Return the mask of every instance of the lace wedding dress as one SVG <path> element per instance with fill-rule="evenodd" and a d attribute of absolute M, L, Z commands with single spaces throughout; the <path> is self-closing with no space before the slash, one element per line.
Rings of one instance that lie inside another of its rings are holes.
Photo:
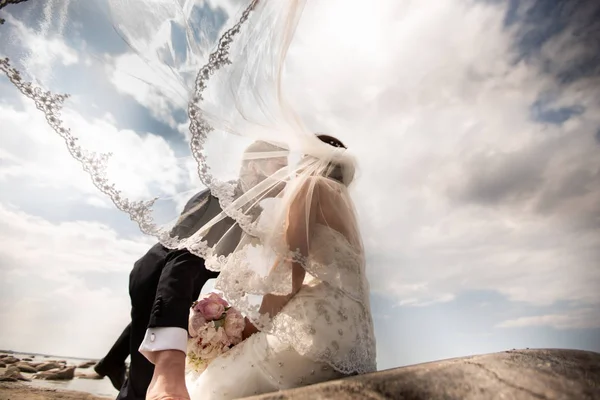
<path fill-rule="evenodd" d="M 186 378 L 188 389 L 192 400 L 209 399 L 232 399 L 308 385 L 357 374 L 375 371 L 375 342 L 368 298 L 368 286 L 364 277 L 364 257 L 358 243 L 353 243 L 356 231 L 349 238 L 321 221 L 314 224 L 311 233 L 310 266 L 301 288 L 274 318 L 268 332 L 258 332 L 216 359 L 202 373 L 188 372 Z M 325 180 L 322 185 L 332 189 L 334 193 L 344 193 L 343 185 L 331 180 Z M 328 205 L 312 204 L 323 212 L 327 213 Z M 343 282 L 332 280 L 334 276 L 343 277 Z M 264 213 L 260 219 L 274 220 Z M 277 207 L 270 207 L 268 214 L 272 213 Z M 330 207 L 337 200 L 332 197 Z M 227 266 L 237 270 L 238 266 Z"/>

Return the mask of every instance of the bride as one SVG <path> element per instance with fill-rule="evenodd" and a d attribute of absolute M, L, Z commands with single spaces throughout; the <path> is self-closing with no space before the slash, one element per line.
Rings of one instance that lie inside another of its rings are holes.
<path fill-rule="evenodd" d="M 375 344 L 368 297 L 368 285 L 365 275 L 364 254 L 353 206 L 347 187 L 352 182 L 354 171 L 351 161 L 343 157 L 343 142 L 329 136 L 319 135 L 313 145 L 329 146 L 339 154 L 335 157 L 325 159 L 305 155 L 284 188 L 273 198 L 267 199 L 252 229 L 244 232 L 234 251 L 226 256 L 207 257 L 207 268 L 221 270 L 215 285 L 229 302 L 248 316 L 244 341 L 214 360 L 201 373 L 190 370 L 186 373 L 185 382 L 190 399 L 231 399 L 302 386 L 375 370 Z M 176 385 L 184 378 L 175 376 L 173 370 L 158 364 L 148 395 L 150 399 L 179 395 L 185 399 L 185 389 Z M 225 212 L 194 234 L 200 236 L 224 216 Z M 274 191 L 272 183 L 252 188 L 263 193 Z M 261 296 L 261 300 L 252 305 L 249 293 Z M 213 248 L 227 244 L 226 233 Z"/>
<path fill-rule="evenodd" d="M 191 399 L 228 399 L 292 388 L 375 370 L 375 344 L 370 310 L 362 244 L 352 202 L 347 190 L 353 176 L 353 165 L 342 157 L 332 160 L 308 156 L 301 161 L 300 176 L 293 177 L 271 206 L 260 214 L 258 225 L 264 234 L 262 243 L 254 243 L 247 232 L 234 253 L 221 261 L 224 265 L 215 285 L 235 304 L 244 304 L 239 300 L 250 290 L 264 295 L 256 314 L 270 317 L 268 322 L 259 322 L 260 328 L 250 324 L 247 328 L 250 337 L 214 361 L 201 373 L 187 372 L 186 383 Z M 250 254 L 249 246 L 258 258 L 271 267 L 262 281 L 248 266 Z M 333 137 L 319 134 L 318 139 L 338 150 L 345 146 Z M 286 261 L 283 249 L 297 249 L 298 254 Z M 243 311 L 253 310 L 246 306 Z"/>
<path fill-rule="evenodd" d="M 170 360 L 157 357 L 154 377 L 147 398 L 229 399 L 286 389 L 376 370 L 375 340 L 369 301 L 369 287 L 365 270 L 365 256 L 352 197 L 348 189 L 354 178 L 355 161 L 341 141 L 329 135 L 315 135 L 285 96 L 283 86 L 284 66 L 305 2 L 301 0 L 252 0 L 234 25 L 221 34 L 213 52 L 207 57 L 205 41 L 214 36 L 198 33 L 199 26 L 190 24 L 194 0 L 108 0 L 113 27 L 157 75 L 145 75 L 139 80 L 154 86 L 150 94 L 164 90 L 186 99 L 189 122 L 188 143 L 200 180 L 218 200 L 222 211 L 216 218 L 195 224 L 195 233 L 181 237 L 174 235 L 180 201 L 189 197 L 183 193 L 154 193 L 153 200 L 141 201 L 117 190 L 107 167 L 107 157 L 82 148 L 58 113 L 68 98 L 35 88 L 5 59 L 0 61 L 0 67 L 22 94 L 34 101 L 54 131 L 63 138 L 71 155 L 82 163 L 96 187 L 133 220 L 144 234 L 154 236 L 168 249 L 186 249 L 205 260 L 206 268 L 220 273 L 214 287 L 231 305 L 246 317 L 245 340 L 211 362 L 204 371 L 173 369 Z M 144 48 L 158 41 L 141 42 L 144 33 L 153 32 L 166 20 L 173 31 L 180 29 L 187 42 L 185 47 Z M 268 142 L 282 151 L 241 151 L 254 141 Z M 242 170 L 255 172 L 231 181 L 231 170 L 242 165 Z M 281 166 L 283 156 L 287 166 L 267 173 L 260 167 L 271 162 Z M 234 222 L 229 230 L 216 229 L 217 224 L 227 217 Z M 170 212 L 174 223 L 163 223 Z M 26 75 L 36 74 L 24 64 Z M 162 189 L 149 185 L 148 191 Z M 199 69 L 199 59 L 207 62 Z"/>

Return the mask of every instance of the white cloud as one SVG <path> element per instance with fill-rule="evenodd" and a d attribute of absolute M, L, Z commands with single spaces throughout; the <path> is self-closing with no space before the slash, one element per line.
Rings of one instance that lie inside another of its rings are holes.
<path fill-rule="evenodd" d="M 148 199 L 159 194 L 174 194 L 182 190 L 178 185 L 187 185 L 188 176 L 167 141 L 160 136 L 148 133 L 139 134 L 130 130 L 119 130 L 113 124 L 114 120 L 109 116 L 103 119 L 85 119 L 72 108 L 65 108 L 62 113 L 65 126 L 69 127 L 84 148 L 100 152 L 113 154 L 109 161 L 108 175 L 117 188 L 132 199 Z M 0 179 L 14 184 L 18 181 L 41 187 L 59 188 L 105 199 L 92 184 L 89 176 L 83 172 L 78 162 L 70 158 L 63 140 L 50 129 L 41 113 L 35 109 L 32 101 L 22 98 L 23 112 L 10 105 L 0 104 L 0 118 L 3 122 L 2 158 L 10 162 L 0 168 Z M 92 204 L 98 204 L 98 200 L 93 200 Z"/>
<path fill-rule="evenodd" d="M 9 266 L 3 270 L 11 272 L 43 274 L 47 278 L 51 279 L 62 272 L 107 271 L 123 271 L 129 268 L 123 260 L 131 262 L 133 254 L 137 257 L 148 249 L 148 245 L 154 243 L 153 239 L 140 235 L 134 240 L 122 238 L 111 227 L 92 221 L 81 221 L 52 223 L 40 217 L 30 215 L 0 204 L 0 214 L 2 218 L 1 244 L 4 252 L 11 250 L 12 258 L 17 257 L 22 266 Z M 39 264 L 42 259 L 46 265 L 54 264 L 53 268 L 46 268 Z"/>
<path fill-rule="evenodd" d="M 73 280 L 70 286 L 66 285 L 56 290 L 42 291 L 38 296 L 33 295 L 14 297 L 1 302 L 0 320 L 3 326 L 0 337 L 3 347 L 24 351 L 46 354 L 56 354 L 98 358 L 103 357 L 124 328 L 128 324 L 130 305 L 125 286 L 117 293 L 110 289 L 90 290 L 83 281 Z M 16 282 L 23 284 L 23 280 Z M 127 275 L 123 274 L 123 280 Z"/>
<path fill-rule="evenodd" d="M 193 32 L 205 35 L 204 21 L 194 21 L 191 15 L 192 8 L 199 5 L 197 1 L 193 0 L 179 4 L 167 1 L 157 1 L 150 7 L 144 6 L 140 7 L 139 3 L 111 2 L 111 13 L 117 27 L 133 51 L 113 57 L 107 57 L 108 74 L 111 82 L 119 92 L 132 96 L 137 102 L 151 111 L 154 117 L 166 123 L 174 129 L 178 129 L 178 123 L 173 116 L 176 111 L 186 111 L 188 100 L 191 96 L 198 67 L 206 62 L 207 53 L 215 44 L 195 41 Z M 231 9 L 231 5 L 227 3 L 226 9 Z"/>
<path fill-rule="evenodd" d="M 2 348 L 42 353 L 93 357 L 102 358 L 129 320 L 130 304 L 128 293 L 128 276 L 135 261 L 141 257 L 155 241 L 150 238 L 140 235 L 133 238 L 124 238 L 108 226 L 96 222 L 80 221 L 64 223 L 52 223 L 42 218 L 30 215 L 11 207 L 0 204 L 0 276 L 4 291 L 0 298 L 0 341 Z M 211 279 L 203 289 L 203 294 L 212 289 L 213 283 Z"/>
<path fill-rule="evenodd" d="M 53 68 L 57 65 L 69 66 L 77 63 L 81 60 L 78 52 L 65 43 L 60 35 L 60 31 L 48 36 L 48 31 L 37 32 L 20 21 L 7 14 L 6 25 L 3 29 L 13 28 L 11 37 L 17 42 L 10 44 L 21 43 L 24 49 L 30 49 L 24 54 L 17 54 L 21 59 L 21 63 L 25 66 L 27 71 L 35 72 L 31 75 L 43 82 L 48 82 L 52 74 Z"/>
<path fill-rule="evenodd" d="M 3 123 L 2 159 L 11 161 L 0 168 L 0 176 L 5 182 L 9 179 L 34 181 L 41 186 L 65 187 L 89 194 L 96 194 L 97 190 L 92 186 L 91 182 L 79 168 L 77 162 L 68 158 L 64 143 L 48 126 L 43 116 L 28 99 L 24 99 L 25 111 L 19 111 L 11 105 L 4 104 L 0 105 L 0 118 Z"/>
<path fill-rule="evenodd" d="M 140 6 L 135 2 L 111 2 L 112 15 L 121 34 L 134 51 L 107 59 L 107 67 L 111 82 L 119 92 L 132 96 L 137 102 L 151 111 L 153 116 L 181 132 L 188 138 L 187 123 L 182 124 L 174 119 L 175 111 L 187 111 L 188 100 L 191 96 L 199 66 L 206 64 L 209 53 L 215 50 L 217 36 L 232 26 L 241 13 L 247 6 L 246 2 L 237 0 L 209 1 L 187 0 L 178 4 L 170 1 L 153 1 L 152 7 Z M 227 21 L 218 32 L 214 32 L 210 12 L 223 13 Z M 209 20 L 197 20 L 192 12 L 196 6 L 210 11 L 204 16 Z M 135 13 L 135 23 L 131 16 Z"/>
<path fill-rule="evenodd" d="M 354 189 L 370 262 L 368 269 L 373 289 L 405 305 L 429 304 L 446 300 L 466 290 L 496 290 L 512 299 L 543 305 L 566 299 L 599 304 L 600 273 L 597 266 L 600 237 L 595 219 L 600 201 L 600 187 L 597 183 L 600 166 L 594 134 L 600 124 L 600 107 L 591 83 L 560 87 L 552 75 L 545 74 L 543 64 L 554 54 L 545 50 L 543 59 L 532 58 L 518 62 L 515 41 L 519 25 L 508 28 L 503 25 L 507 4 L 456 0 L 448 2 L 382 2 L 366 7 L 360 2 L 333 1 L 322 4 L 309 3 L 290 54 L 291 61 L 286 83 L 291 97 L 313 129 L 339 136 L 357 154 L 360 164 L 359 178 Z M 585 104 L 585 111 L 562 124 L 551 125 L 532 120 L 529 107 L 543 92 L 559 93 L 555 106 Z M 571 47 L 571 58 L 582 52 L 577 43 L 560 36 L 546 44 L 547 49 Z"/>
<path fill-rule="evenodd" d="M 456 296 L 453 294 L 448 293 L 435 297 L 430 297 L 426 302 L 416 297 L 412 297 L 404 298 L 397 304 L 400 306 L 404 306 L 423 307 L 431 305 L 438 303 L 445 303 L 454 300 Z"/>
<path fill-rule="evenodd" d="M 496 326 L 499 328 L 510 328 L 533 327 L 551 327 L 557 329 L 579 329 L 600 328 L 600 314 L 597 308 L 587 308 L 585 309 L 574 310 L 569 313 L 557 314 L 551 314 L 518 318 L 504 321 Z"/>
<path fill-rule="evenodd" d="M 186 109 L 188 93 L 175 78 L 170 70 L 163 65 L 159 65 L 155 60 L 145 59 L 135 54 L 125 54 L 117 57 L 107 66 L 111 82 L 120 93 L 130 95 L 143 106 L 148 108 L 157 119 L 163 121 L 173 128 L 177 128 L 178 124 L 173 117 L 174 109 Z"/>
<path fill-rule="evenodd" d="M 207 0 L 206 2 L 210 4 L 211 8 L 214 9 L 222 8 L 226 13 L 230 19 L 229 24 L 236 23 L 231 19 L 237 17 L 240 12 L 244 10 L 248 3 L 242 0 Z M 193 4 L 197 0 L 186 0 L 186 4 L 188 7 Z"/>
<path fill-rule="evenodd" d="M 130 304 L 127 291 L 127 278 L 135 260 L 145 253 L 152 242 L 149 238 L 141 236 L 129 239 L 121 237 L 110 227 L 94 222 L 80 221 L 64 223 L 52 223 L 43 219 L 0 204 L 0 256 L 3 293 L 0 297 L 0 320 L 3 328 L 0 332 L 0 341 L 4 347 L 40 352 L 94 356 L 102 356 L 128 322 Z M 94 281 L 104 273 L 112 274 L 103 283 Z"/>

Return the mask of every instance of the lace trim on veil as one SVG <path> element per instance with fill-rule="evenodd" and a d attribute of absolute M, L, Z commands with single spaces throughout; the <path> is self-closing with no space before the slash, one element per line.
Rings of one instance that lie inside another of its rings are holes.
<path fill-rule="evenodd" d="M 247 20 L 250 14 L 255 8 L 260 0 L 253 0 L 243 12 L 238 22 L 221 36 L 217 48 L 209 57 L 208 63 L 200 69 L 195 82 L 195 94 L 188 106 L 188 115 L 190 119 L 189 129 L 191 134 L 190 149 L 198 165 L 197 172 L 202 182 L 210 189 L 212 194 L 218 199 L 222 209 L 228 216 L 232 218 L 246 231 L 252 230 L 252 221 L 250 216 L 246 215 L 241 211 L 230 207 L 233 202 L 235 186 L 230 183 L 220 181 L 212 175 L 204 153 L 204 145 L 210 132 L 214 129 L 202 116 L 202 111 L 199 104 L 203 99 L 202 94 L 207 87 L 207 83 L 211 76 L 223 66 L 231 64 L 229 57 L 229 50 L 235 36 L 239 33 L 242 26 Z"/>
<path fill-rule="evenodd" d="M 98 153 L 85 150 L 61 119 L 61 111 L 68 94 L 54 94 L 24 80 L 20 72 L 12 66 L 8 57 L 0 60 L 0 69 L 20 92 L 35 103 L 36 108 L 43 113 L 49 126 L 63 139 L 71 156 L 78 161 L 89 175 L 95 187 L 110 198 L 113 203 L 119 210 L 128 214 L 131 220 L 137 223 L 141 232 L 155 237 L 167 248 L 186 248 L 192 253 L 206 260 L 206 268 L 222 272 L 223 278 L 229 273 L 231 279 L 222 279 L 231 304 L 238 308 L 251 313 L 253 322 L 268 332 L 277 321 L 267 315 L 259 315 L 258 307 L 247 302 L 246 294 L 262 294 L 269 292 L 284 294 L 290 293 L 291 289 L 280 284 L 292 281 L 282 276 L 271 276 L 272 281 L 257 281 L 258 275 L 250 276 L 250 267 L 246 271 L 243 257 L 250 247 L 244 245 L 229 256 L 219 255 L 198 232 L 188 238 L 173 237 L 170 229 L 160 228 L 152 217 L 154 204 L 159 198 L 143 201 L 133 201 L 125 197 L 106 176 L 110 153 Z M 208 63 L 198 70 L 195 81 L 194 94 L 188 105 L 189 129 L 191 134 L 190 147 L 193 156 L 197 163 L 197 172 L 200 179 L 218 200 L 224 214 L 233 219 L 246 235 L 259 239 L 269 234 L 262 231 L 257 220 L 235 204 L 237 182 L 222 182 L 213 175 L 205 151 L 205 144 L 209 135 L 214 129 L 204 116 L 200 105 L 210 77 L 223 67 L 232 63 L 229 54 L 231 44 L 260 0 L 253 0 L 242 13 L 236 24 L 220 37 L 216 50 L 209 55 Z M 356 327 L 356 348 L 343 357 L 338 355 L 334 347 L 315 348 L 316 353 L 310 354 L 314 359 L 325 362 L 342 373 L 370 372 L 375 369 L 375 354 L 373 332 L 364 321 L 351 321 Z M 359 314 L 370 317 L 368 301 L 368 283 L 364 274 L 363 265 L 356 264 L 358 284 L 345 287 L 340 284 L 332 284 L 336 292 L 342 293 L 362 310 Z M 282 249 L 278 254 L 284 261 L 302 264 L 309 274 L 329 284 L 323 265 L 317 265 L 299 251 Z M 299 333 L 284 321 L 280 327 L 289 340 Z M 0 0 L 0 10 L 9 4 L 17 4 L 28 0 Z M 226 267 L 231 261 L 237 264 L 236 271 L 228 271 Z M 298 339 L 296 346 L 303 346 L 310 342 L 306 336 L 304 341 Z M 254 291 L 249 283 L 253 278 L 256 286 Z M 276 231 L 284 227 L 270 227 Z"/>
<path fill-rule="evenodd" d="M 2 58 L 0 62 L 0 68 L 6 75 L 12 84 L 24 95 L 34 101 L 37 109 L 44 113 L 47 123 L 57 134 L 63 138 L 72 157 L 81 163 L 84 170 L 89 174 L 94 185 L 103 193 L 107 195 L 118 209 L 130 215 L 131 219 L 137 223 L 141 232 L 155 237 L 165 246 L 169 248 L 183 247 L 180 239 L 172 236 L 168 230 L 160 229 L 152 218 L 153 206 L 158 198 L 145 201 L 131 201 L 123 196 L 106 177 L 107 164 L 111 155 L 87 151 L 77 144 L 77 138 L 72 135 L 70 129 L 64 126 L 60 111 L 69 94 L 54 94 L 23 80 L 19 71 L 11 66 L 9 58 Z M 202 100 L 202 93 L 207 87 L 207 81 L 219 68 L 232 63 L 229 59 L 229 51 L 231 43 L 260 0 L 253 0 L 243 12 L 237 23 L 222 35 L 214 52 L 210 54 L 208 63 L 199 70 L 195 83 L 195 94 L 188 106 L 188 115 L 190 119 L 190 131 L 192 136 L 190 143 L 191 152 L 198 164 L 197 171 L 201 180 L 219 200 L 222 209 L 246 231 L 252 231 L 253 227 L 251 217 L 230 207 L 233 201 L 236 183 L 220 181 L 212 175 L 204 153 L 204 144 L 213 128 L 202 116 L 202 111 L 198 105 Z M 17 4 L 28 0 L 0 0 L 0 10 L 9 4 Z M 195 254 L 199 256 L 210 256 L 207 248 L 201 250 L 196 246 Z"/>

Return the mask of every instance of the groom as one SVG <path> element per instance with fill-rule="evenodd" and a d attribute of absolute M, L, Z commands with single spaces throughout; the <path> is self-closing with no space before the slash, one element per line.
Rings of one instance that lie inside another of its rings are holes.
<path fill-rule="evenodd" d="M 135 263 L 130 275 L 129 290 L 131 301 L 131 321 L 106 356 L 94 368 L 100 376 L 108 376 L 115 387 L 121 387 L 117 400 L 140 400 L 146 398 L 146 392 L 151 382 L 155 367 L 138 349 L 146 337 L 148 341 L 147 347 L 157 355 L 163 350 L 185 351 L 185 347 L 176 346 L 172 343 L 187 342 L 188 311 L 191 303 L 197 299 L 203 285 L 210 279 L 218 277 L 218 273 L 205 269 L 204 260 L 185 250 L 170 250 L 159 244 L 154 244 L 146 254 Z M 181 237 L 192 233 L 193 226 L 201 226 L 215 217 L 221 212 L 218 201 L 208 190 L 204 190 L 191 198 L 186 205 L 174 233 Z M 130 371 L 124 383 L 125 367 L 124 362 L 128 355 L 131 356 Z M 235 221 L 229 219 L 221 221 L 224 229 L 231 227 Z"/>
<path fill-rule="evenodd" d="M 185 250 L 170 250 L 157 243 L 136 263 L 130 275 L 131 321 L 107 355 L 94 368 L 99 375 L 109 377 L 114 386 L 121 388 L 117 400 L 163 399 L 166 394 L 186 399 L 184 375 L 189 307 L 198 297 L 203 285 L 210 279 L 218 277 L 218 273 L 205 269 L 204 260 Z M 219 200 L 206 189 L 188 201 L 173 233 L 181 238 L 191 234 L 221 213 Z M 240 188 L 243 192 L 250 182 L 254 184 L 287 165 L 287 158 L 270 157 L 266 160 L 245 161 L 240 172 Z M 254 142 L 245 153 L 281 152 L 283 149 L 265 142 Z M 209 235 L 218 238 L 235 223 L 231 218 L 225 218 L 212 228 Z M 130 369 L 124 384 L 119 385 L 125 371 L 124 362 L 128 355 L 132 355 Z"/>

